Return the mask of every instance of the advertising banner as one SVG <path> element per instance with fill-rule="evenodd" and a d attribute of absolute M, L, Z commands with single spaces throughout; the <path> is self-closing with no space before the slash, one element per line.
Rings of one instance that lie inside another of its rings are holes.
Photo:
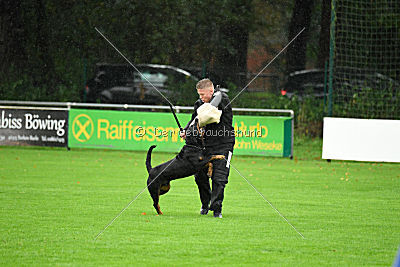
<path fill-rule="evenodd" d="M 233 123 L 236 139 L 234 150 L 235 148 L 235 154 L 240 155 L 257 155 L 270 156 L 287 157 L 291 156 L 292 134 L 292 121 L 290 117 L 255 116 L 237 115 L 233 117 Z"/>
<path fill-rule="evenodd" d="M 43 146 L 66 147 L 68 142 L 68 110 L 57 110 L 53 109 L 49 110 L 42 110 L 25 108 L 19 109 L 2 107 L 0 110 L 0 145 L 28 145 Z"/>
<path fill-rule="evenodd" d="M 72 148 L 97 148 L 145 151 L 153 144 L 157 145 L 157 151 L 172 152 L 178 152 L 184 144 L 184 139 L 179 137 L 179 130 L 171 113 L 149 112 L 112 111 L 71 109 L 69 113 L 69 134 L 68 145 Z M 235 130 L 236 139 L 235 150 L 235 155 L 245 155 L 290 156 L 291 148 L 291 118 L 284 117 L 242 116 L 236 115 L 233 122 Z M 179 120 L 183 126 L 190 120 L 191 114 L 177 114 Z"/>

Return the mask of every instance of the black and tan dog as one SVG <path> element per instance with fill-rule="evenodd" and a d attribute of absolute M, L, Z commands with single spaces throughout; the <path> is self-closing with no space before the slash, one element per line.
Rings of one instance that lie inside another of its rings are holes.
<path fill-rule="evenodd" d="M 176 157 L 166 162 L 152 168 L 151 165 L 151 155 L 152 151 L 156 146 L 151 146 L 147 152 L 146 163 L 146 167 L 149 174 L 147 181 L 148 190 L 153 200 L 153 205 L 159 215 L 163 214 L 159 205 L 159 196 L 168 192 L 170 188 L 170 181 L 181 178 L 184 178 L 195 174 L 207 165 L 209 168 L 209 176 L 212 172 L 212 166 L 211 161 L 215 159 L 221 159 L 221 156 L 206 156 L 204 151 L 198 124 L 197 122 L 190 126 L 186 132 L 185 144 L 179 153 Z"/>

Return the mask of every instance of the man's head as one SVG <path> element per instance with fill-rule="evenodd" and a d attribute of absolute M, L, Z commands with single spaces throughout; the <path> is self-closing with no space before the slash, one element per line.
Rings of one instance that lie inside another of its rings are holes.
<path fill-rule="evenodd" d="M 196 88 L 200 98 L 203 102 L 208 103 L 211 101 L 212 96 L 214 92 L 214 86 L 210 79 L 206 79 L 208 78 L 200 80 L 197 84 L 196 87 Z"/>

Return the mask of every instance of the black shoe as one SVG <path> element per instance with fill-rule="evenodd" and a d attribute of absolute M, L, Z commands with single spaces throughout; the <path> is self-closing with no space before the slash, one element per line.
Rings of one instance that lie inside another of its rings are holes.
<path fill-rule="evenodd" d="M 214 218 L 222 218 L 222 214 L 223 213 L 219 212 L 214 211 L 214 216 L 213 214 Z"/>
<path fill-rule="evenodd" d="M 202 215 L 207 215 L 209 210 L 208 208 L 201 208 L 200 213 Z"/>

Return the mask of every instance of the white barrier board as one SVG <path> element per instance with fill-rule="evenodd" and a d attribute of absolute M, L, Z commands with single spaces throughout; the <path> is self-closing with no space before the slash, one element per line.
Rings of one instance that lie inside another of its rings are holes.
<path fill-rule="evenodd" d="M 400 162 L 400 120 L 357 119 L 347 118 L 328 118 L 324 118 L 323 135 L 323 145 L 322 158 L 327 159 L 365 161 L 382 162 Z"/>

